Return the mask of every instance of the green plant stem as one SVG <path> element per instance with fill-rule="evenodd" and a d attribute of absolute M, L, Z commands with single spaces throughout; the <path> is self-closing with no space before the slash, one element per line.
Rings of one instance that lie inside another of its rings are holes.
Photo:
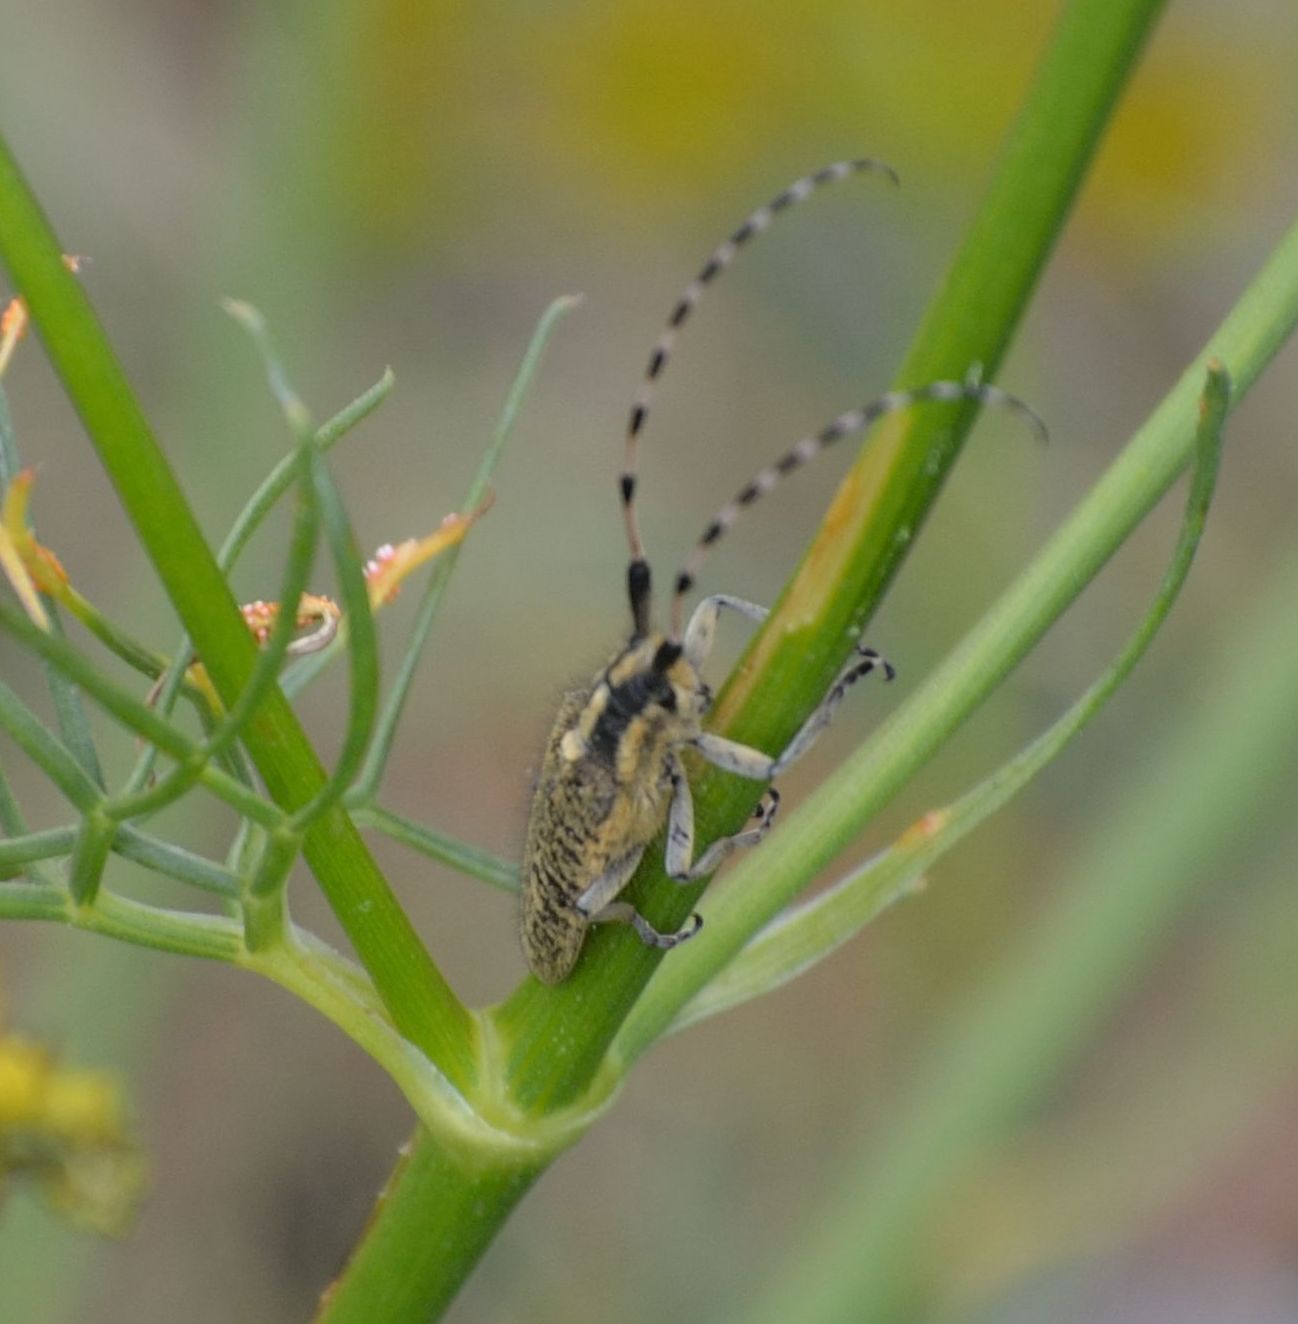
<path fill-rule="evenodd" d="M 961 380 L 975 367 L 985 379 L 993 378 L 1068 215 L 1104 129 L 1165 0 L 1072 0 L 1063 9 L 1016 122 L 1007 136 L 985 198 L 897 373 L 893 386 L 904 389 L 943 379 Z M 815 539 L 718 703 L 717 725 L 745 743 L 786 743 L 802 718 L 781 714 L 762 721 L 761 710 L 780 710 L 771 697 L 793 687 L 809 711 L 825 690 L 892 580 L 950 472 L 977 410 L 968 404 L 912 410 L 886 418 L 841 486 Z"/>
<path fill-rule="evenodd" d="M 1180 723 L 1140 759 L 1140 773 L 1111 788 L 1108 811 L 1086 834 L 1090 845 L 1060 882 L 1058 901 L 945 1026 L 886 1131 L 869 1119 L 870 1143 L 844 1162 L 838 1191 L 817 1216 L 816 1228 L 794 1246 L 778 1284 L 767 1284 L 749 1324 L 848 1324 L 898 1320 L 934 1218 L 939 1216 L 952 1183 L 1040 1100 L 1128 992 L 1179 912 L 1208 880 L 1228 889 L 1235 884 L 1232 851 L 1255 831 L 1255 816 L 1245 808 L 1265 803 L 1292 776 L 1298 704 L 1298 555 L 1291 553 L 1242 624 L 1228 623 L 1213 657 L 1198 670 L 1207 689 Z"/>
<path fill-rule="evenodd" d="M 972 365 L 996 366 L 1081 183 L 1097 142 L 1161 5 L 1157 0 L 1074 0 L 1064 9 L 1019 117 L 1008 136 L 985 201 L 923 324 L 898 380 L 902 385 L 940 377 L 963 378 Z M 889 419 L 841 487 L 815 541 L 780 602 L 718 700 L 713 729 L 760 749 L 781 750 L 821 698 L 891 576 L 953 461 L 973 411 L 955 406 L 931 406 Z M 499 1012 L 503 1035 L 513 1044 L 510 1072 L 521 1107 L 541 1111 L 575 1097 L 593 1079 L 618 1028 L 662 957 L 616 925 L 592 933 L 583 957 L 567 982 L 551 989 L 529 979 Z M 707 771 L 695 782 L 696 826 L 701 842 L 736 830 L 750 814 L 761 787 Z M 654 924 L 668 930 L 683 924 L 701 889 L 673 884 L 661 871 L 660 852 L 650 851 L 632 887 Z"/>
<path fill-rule="evenodd" d="M 257 953 L 282 944 L 286 932 L 287 918 L 285 891 L 287 880 L 301 847 L 301 833 L 284 827 L 267 834 L 261 855 L 246 892 L 243 907 L 245 944 L 250 952 Z"/>
<path fill-rule="evenodd" d="M 3 769 L 0 764 L 0 828 L 7 838 L 27 838 L 29 834 L 28 825 Z M 49 884 L 53 881 L 39 863 L 40 857 L 24 860 L 19 855 L 13 862 L 26 864 L 22 871 L 32 884 Z M 8 873 L 0 873 L 0 878 L 8 877 Z M 4 724 L 2 715 L 0 715 L 0 725 Z M 0 842 L 0 850 L 7 844 Z"/>
<path fill-rule="evenodd" d="M 233 706 L 255 666 L 255 648 L 227 584 L 78 281 L 63 266 L 60 246 L 5 143 L 0 142 L 0 256 L 26 299 L 34 323 L 139 536 L 225 706 Z M 307 831 L 303 854 L 398 1027 L 454 1080 L 467 1086 L 475 1075 L 471 1020 L 422 945 L 343 807 L 334 805 Z M 310 801 L 324 785 L 325 774 L 294 713 L 278 689 L 273 689 L 246 729 L 244 743 L 274 802 L 290 814 Z"/>
<path fill-rule="evenodd" d="M 61 740 L 86 771 L 91 780 L 102 788 L 105 782 L 79 688 L 55 666 L 46 661 L 45 668 L 47 683 L 52 698 Z M 51 597 L 42 593 L 41 599 L 50 623 L 51 631 L 63 637 L 64 631 L 57 605 Z"/>
<path fill-rule="evenodd" d="M 364 574 L 364 566 L 345 508 L 322 455 L 314 449 L 310 453 L 310 478 L 335 566 L 344 615 L 349 662 L 349 698 L 348 719 L 336 765 L 308 802 L 297 809 L 290 820 L 295 828 L 303 831 L 339 804 L 362 764 L 378 710 L 379 669 L 377 637 Z"/>
<path fill-rule="evenodd" d="M 637 1009 L 637 1042 L 649 1043 L 761 928 L 771 921 L 897 792 L 1040 639 L 1170 486 L 1193 454 L 1199 417 L 1199 394 L 1210 360 L 1222 360 L 1241 399 L 1298 322 L 1298 229 L 1295 225 L 1203 351 L 1037 558 L 909 699 L 790 816 L 757 856 L 738 865 L 727 881 L 727 894 L 742 895 L 743 901 L 714 916 L 705 939 L 681 949 Z"/>
<path fill-rule="evenodd" d="M 238 515 L 218 553 L 217 560 L 222 571 L 228 575 L 247 544 L 275 505 L 299 475 L 302 459 L 296 448 L 278 462 L 254 492 Z M 377 382 L 315 431 L 313 439 L 316 446 L 325 452 L 379 406 L 391 391 L 395 379 L 390 367 Z M 183 684 L 186 670 L 192 660 L 192 648 L 186 636 L 181 638 L 158 687 L 156 705 L 160 714 L 168 715 Z M 157 752 L 150 747 L 143 752 L 128 782 L 127 793 L 138 791 L 148 783 Z"/>
<path fill-rule="evenodd" d="M 98 893 L 117 825 L 102 808 L 83 817 L 69 867 L 68 885 L 71 896 L 77 905 L 86 908 L 93 906 Z"/>
<path fill-rule="evenodd" d="M 519 873 L 517 865 L 499 858 L 484 850 L 437 831 L 404 816 L 362 800 L 357 804 L 349 794 L 346 801 L 352 808 L 352 818 L 361 827 L 371 827 L 383 832 L 394 840 L 470 876 L 478 878 L 506 891 L 517 892 L 519 885 Z"/>
<path fill-rule="evenodd" d="M 237 897 L 240 889 L 238 877 L 228 869 L 183 848 L 151 837 L 130 824 L 118 824 L 111 848 L 123 857 L 153 871 L 227 898 Z M 77 842 L 78 826 L 67 826 L 22 834 L 0 841 L 0 875 L 12 867 L 70 854 Z M 0 918 L 8 916 L 4 904 L 4 893 L 0 891 Z M 39 877 L 31 880 L 52 885 L 51 879 Z"/>
<path fill-rule="evenodd" d="M 0 841 L 0 871 L 7 871 L 15 866 L 68 854 L 76 841 L 77 827 L 71 826 L 24 833 Z"/>
<path fill-rule="evenodd" d="M 198 854 L 148 835 L 132 824 L 122 824 L 118 826 L 113 848 L 119 855 L 153 871 L 227 898 L 238 896 L 242 881 L 234 872 Z"/>
<path fill-rule="evenodd" d="M 429 1321 L 439 1317 L 499 1229 L 500 1222 L 529 1189 L 543 1163 L 501 1166 L 480 1160 L 467 1162 L 434 1142 L 422 1130 L 416 1134 L 381 1195 L 369 1229 L 338 1280 L 324 1296 L 314 1324 L 376 1324 L 380 1321 Z M 409 1210 L 418 1216 L 395 1217 L 400 1210 Z M 427 1235 L 429 1226 L 438 1228 L 438 1236 Z"/>
<path fill-rule="evenodd" d="M 1218 368 L 1211 371 L 1201 402 L 1196 461 L 1182 525 L 1171 562 L 1148 611 L 1114 662 L 1057 721 L 1016 755 L 948 807 L 926 815 L 887 850 L 798 907 L 785 912 L 748 942 L 734 960 L 692 998 L 670 1024 L 672 1032 L 770 991 L 807 970 L 851 938 L 893 901 L 913 889 L 937 860 L 1021 790 L 1081 732 L 1119 688 L 1151 645 L 1187 578 L 1203 530 L 1215 485 L 1230 388 L 1226 375 Z M 660 970 L 615 1039 L 612 1053 L 625 1067 L 650 1045 L 661 1029 L 659 1002 L 675 1002 L 680 996 L 671 986 L 672 965 Z M 704 899 L 705 921 L 711 924 L 726 905 L 746 906 L 745 890 L 729 881 Z"/>
<path fill-rule="evenodd" d="M 0 724 L 14 741 L 77 809 L 85 813 L 93 812 L 102 801 L 104 795 L 73 756 L 9 687 L 0 680 Z M 15 618 L 27 625 L 27 618 L 18 612 L 14 612 Z M 0 603 L 0 614 L 11 609 Z M 31 629 L 45 637 L 36 627 Z"/>

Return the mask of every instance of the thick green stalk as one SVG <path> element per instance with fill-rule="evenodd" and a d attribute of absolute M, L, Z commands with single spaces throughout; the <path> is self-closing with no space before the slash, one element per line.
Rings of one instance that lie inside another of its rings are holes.
<path fill-rule="evenodd" d="M 906 703 L 797 810 L 759 853 L 739 864 L 727 880 L 726 895 L 711 914 L 706 939 L 679 950 L 636 1008 L 634 1037 L 627 1046 L 641 1052 L 763 925 L 770 921 L 911 777 L 1044 634 L 1170 486 L 1193 454 L 1202 386 L 1209 361 L 1220 358 L 1232 378 L 1238 401 L 1298 324 L 1298 229 L 1295 225 L 1203 351 L 1043 551 Z"/>
<path fill-rule="evenodd" d="M 234 705 L 253 671 L 256 650 L 225 580 L 79 283 L 63 266 L 59 246 L 6 145 L 0 141 L 0 253 L 17 288 L 22 291 L 51 358 L 193 643 L 226 706 Z M 396 1025 L 455 1081 L 467 1085 L 474 1077 L 472 1022 L 427 953 L 346 812 L 337 803 L 307 831 L 303 852 L 342 926 L 372 977 Z M 290 813 L 310 801 L 325 783 L 324 773 L 287 701 L 274 687 L 244 732 L 244 742 L 274 801 Z"/>
<path fill-rule="evenodd" d="M 785 911 L 751 938 L 734 958 L 703 985 L 671 1022 L 672 1032 L 775 989 L 814 966 L 853 937 L 891 902 L 912 891 L 936 861 L 1024 788 L 1097 716 L 1150 647 L 1183 587 L 1200 540 L 1215 487 L 1231 384 L 1218 364 L 1212 368 L 1201 403 L 1196 462 L 1181 529 L 1171 562 L 1150 608 L 1115 661 L 1048 729 L 952 804 L 925 815 L 888 848 L 827 889 Z M 673 987 L 675 965 L 662 966 L 615 1040 L 613 1054 L 628 1064 L 661 1034 L 657 1007 L 680 999 Z M 746 906 L 742 879 L 716 891 L 702 903 L 709 919 L 715 917 L 709 904 Z"/>
<path fill-rule="evenodd" d="M 489 1160 L 449 1152 L 420 1129 L 383 1191 L 366 1233 L 337 1282 L 326 1292 L 314 1324 L 377 1324 L 398 1321 L 424 1324 L 439 1317 L 499 1230 L 500 1224 L 531 1186 L 544 1162 L 494 1166 Z M 393 1217 L 401 1209 L 417 1210 L 417 1216 Z"/>
<path fill-rule="evenodd" d="M 1158 0 L 1073 0 L 1064 11 L 972 228 L 926 318 L 898 379 L 902 385 L 944 377 L 962 378 L 977 363 L 987 372 L 998 363 L 1080 185 L 1098 140 L 1161 5 Z M 719 702 L 714 729 L 764 749 L 781 749 L 821 697 L 867 615 L 881 596 L 955 457 L 972 410 L 950 406 L 932 406 L 890 419 L 842 486 L 802 566 Z M 592 935 L 584 958 L 566 983 L 550 990 L 529 979 L 499 1012 L 503 1032 L 513 1043 L 510 1071 L 521 1106 L 541 1111 L 574 1098 L 593 1078 L 613 1037 L 662 956 L 641 946 L 633 935 L 609 927 Z M 760 789 L 731 778 L 704 774 L 696 786 L 697 823 L 702 841 L 736 829 L 750 812 Z M 654 922 L 668 930 L 684 921 L 699 891 L 666 882 L 656 858 L 642 870 L 638 889 Z"/>

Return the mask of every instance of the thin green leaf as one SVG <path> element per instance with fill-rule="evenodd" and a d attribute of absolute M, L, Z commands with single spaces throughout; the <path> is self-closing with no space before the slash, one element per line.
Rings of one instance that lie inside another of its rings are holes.
<path fill-rule="evenodd" d="M 93 908 L 79 909 L 72 913 L 72 922 L 78 927 L 138 945 L 178 954 L 238 963 L 246 956 L 239 924 L 225 917 L 178 911 L 143 903 L 103 889 Z"/>
<path fill-rule="evenodd" d="M 364 757 L 377 710 L 379 677 L 377 643 L 364 567 L 343 502 L 320 450 L 315 446 L 310 415 L 291 384 L 276 353 L 261 313 L 249 304 L 224 299 L 223 306 L 250 334 L 262 360 L 270 387 L 290 427 L 301 443 L 315 509 L 319 512 L 337 572 L 344 616 L 350 664 L 350 698 L 348 724 L 335 768 L 313 798 L 295 812 L 291 820 L 294 830 L 301 830 L 333 806 L 352 783 Z M 266 844 L 266 855 L 277 855 L 272 843 Z"/>
<path fill-rule="evenodd" d="M 353 797 L 351 793 L 347 798 L 354 822 L 363 827 L 371 827 L 383 832 L 394 840 L 459 871 L 487 882 L 505 891 L 517 892 L 520 884 L 518 866 L 481 849 L 435 830 L 397 813 L 367 802 L 352 805 Z"/>
<path fill-rule="evenodd" d="M 227 575 L 233 568 L 248 543 L 278 501 L 293 483 L 299 461 L 296 449 L 280 460 L 257 488 L 237 517 L 218 554 L 218 564 Z M 321 451 L 327 451 L 382 403 L 391 391 L 396 379 L 389 367 L 377 382 L 315 431 L 314 442 Z M 156 706 L 163 715 L 169 714 L 182 684 L 185 671 L 192 659 L 192 649 L 188 636 L 182 636 L 159 688 Z M 130 787 L 136 790 L 147 784 L 157 752 L 150 748 L 145 750 L 132 776 Z"/>
<path fill-rule="evenodd" d="M 312 438 L 312 425 L 310 413 L 292 386 L 272 342 L 264 317 L 256 307 L 243 301 L 228 298 L 220 300 L 222 308 L 242 327 L 252 340 L 262 362 L 270 390 L 279 405 L 291 432 L 301 442 L 309 442 Z"/>
<path fill-rule="evenodd" d="M 0 829 L 9 839 L 24 839 L 36 834 L 30 833 L 24 816 L 14 796 L 2 766 L 0 766 Z M 53 881 L 38 863 L 39 856 L 27 863 L 23 871 L 26 876 L 34 885 L 53 885 Z M 0 849 L 5 844 L 0 841 Z"/>
<path fill-rule="evenodd" d="M 462 544 L 457 544 L 441 554 L 430 578 L 419 607 L 411 635 L 375 729 L 366 762 L 356 785 L 362 796 L 367 799 L 376 794 L 383 777 L 399 723 L 422 652 L 446 590 L 459 559 Z M 539 320 L 509 391 L 491 441 L 482 458 L 462 505 L 463 512 L 475 511 L 486 498 L 491 479 L 511 435 L 550 336 L 560 320 L 580 303 L 580 295 L 555 298 Z"/>
<path fill-rule="evenodd" d="M 1216 905 L 1239 914 L 1240 860 L 1257 851 L 1258 805 L 1284 812 L 1294 775 L 1298 701 L 1298 551 L 1291 530 L 1283 563 L 1265 584 L 1250 583 L 1248 612 L 1223 622 L 1217 643 L 1195 669 L 1200 691 L 1124 769 L 1112 769 L 1096 789 L 1099 804 L 1069 868 L 1051 883 L 1052 900 L 939 1025 L 885 1126 L 875 1114 L 836 1164 L 835 1190 L 817 1205 L 815 1224 L 795 1239 L 776 1282 L 758 1282 L 747 1324 L 836 1324 L 840 1321 L 928 1318 L 919 1294 L 931 1277 L 934 1240 L 966 1178 L 1076 1070 L 1076 1064 L 1147 975 L 1184 914 L 1208 888 Z M 1292 949 L 1285 953 L 1286 984 L 1279 987 L 1292 1004 Z M 1117 1073 L 1136 1091 L 1144 1084 L 1138 1071 Z"/>
<path fill-rule="evenodd" d="M 132 824 L 119 824 L 113 843 L 115 853 L 152 871 L 228 899 L 239 896 L 243 881 L 236 873 L 198 854 L 148 835 Z"/>
<path fill-rule="evenodd" d="M 55 666 L 46 661 L 44 668 L 47 685 L 51 695 L 60 736 L 63 742 L 94 782 L 102 788 L 105 784 L 102 770 L 79 689 Z M 53 632 L 63 637 L 64 631 L 57 605 L 53 599 L 43 593 L 42 600 Z"/>
<path fill-rule="evenodd" d="M 4 883 L 0 888 L 0 919 L 65 920 L 69 918 L 70 900 L 66 891 L 61 887 L 47 883 Z"/>
<path fill-rule="evenodd" d="M 94 666 L 64 640 L 40 631 L 22 612 L 0 602 L 0 625 L 60 668 L 115 718 L 136 734 L 153 743 L 177 761 L 201 767 L 199 782 L 240 812 L 269 827 L 283 820 L 279 809 L 224 772 L 205 764 L 201 747 L 128 692 L 102 676 Z M 79 790 L 84 802 L 73 801 L 81 809 L 101 803 L 102 795 L 77 764 L 83 783 L 93 789 L 93 799 L 87 799 L 85 789 Z M 69 797 L 66 769 L 61 768 L 59 785 Z M 47 775 L 56 776 L 50 767 L 46 767 Z"/>
<path fill-rule="evenodd" d="M 281 459 L 254 492 L 236 519 L 218 554 L 219 565 L 228 573 L 233 567 L 249 541 L 274 506 L 294 481 L 296 461 L 294 452 Z M 378 407 L 392 390 L 395 379 L 390 367 L 378 381 L 349 405 L 315 430 L 314 442 L 322 452 L 326 452 L 354 427 Z"/>
<path fill-rule="evenodd" d="M 314 495 L 309 483 L 302 482 L 292 535 L 279 590 L 280 610 L 242 693 L 201 745 L 198 756 L 177 767 L 150 789 L 113 798 L 107 811 L 118 820 L 140 817 L 176 800 L 200 778 L 205 767 L 235 743 L 275 682 L 282 662 L 295 636 L 297 605 L 306 586 L 315 551 L 318 521 Z M 298 449 L 299 474 L 305 479 L 308 460 L 305 449 Z"/>
<path fill-rule="evenodd" d="M 73 805 L 84 813 L 90 812 L 103 802 L 103 793 L 90 779 L 82 766 L 10 688 L 0 680 L 0 723 L 14 741 L 50 779 Z M 28 623 L 25 615 L 0 604 L 0 621 L 7 612 Z M 45 637 L 42 631 L 32 624 L 31 629 Z"/>
<path fill-rule="evenodd" d="M 377 638 L 362 561 L 346 511 L 323 457 L 313 449 L 310 455 L 311 477 L 325 533 L 335 563 L 341 603 L 347 626 L 346 634 L 349 657 L 349 704 L 348 723 L 336 764 L 318 793 L 292 816 L 291 825 L 296 829 L 304 828 L 341 799 L 360 769 L 373 728 L 378 702 L 379 670 Z"/>
<path fill-rule="evenodd" d="M 0 879 L 11 878 L 16 867 L 28 865 L 34 862 L 69 854 L 76 840 L 78 830 L 75 825 L 9 835 L 4 839 L 0 839 Z M 50 880 L 42 878 L 32 880 L 50 886 Z"/>
<path fill-rule="evenodd" d="M 218 554 L 218 565 L 227 573 L 233 568 L 248 543 L 278 501 L 293 483 L 300 462 L 296 448 L 280 460 L 257 488 L 237 517 Z M 327 451 L 378 407 L 392 390 L 396 378 L 389 367 L 377 382 L 318 428 L 314 434 L 314 443 L 322 451 Z M 169 714 L 182 684 L 185 671 L 192 659 L 192 649 L 187 636 L 183 636 L 173 655 L 173 660 L 159 687 L 156 706 L 163 715 Z M 136 792 L 148 783 L 157 756 L 157 750 L 151 746 L 142 753 L 127 789 Z M 247 820 L 241 820 L 239 836 L 231 848 L 232 859 L 241 857 L 246 835 L 256 830 Z M 235 761 L 231 771 L 249 786 L 254 785 L 241 755 Z"/>
<path fill-rule="evenodd" d="M 1142 658 L 1174 604 L 1192 565 L 1215 488 L 1224 422 L 1230 399 L 1229 378 L 1220 364 L 1211 362 L 1200 408 L 1195 464 L 1178 541 L 1169 567 L 1147 614 L 1112 665 L 1047 731 L 954 804 L 925 816 L 894 845 L 806 903 L 784 914 L 759 933 L 721 973 L 684 1007 L 669 1029 L 675 1031 L 771 991 L 817 964 L 854 935 L 895 900 L 913 890 L 933 863 L 1025 786 L 1091 721 Z M 647 1046 L 638 1040 L 634 1011 L 614 1051 L 637 1054 Z M 726 886 L 702 906 L 706 922 L 718 908 L 744 902 Z"/>

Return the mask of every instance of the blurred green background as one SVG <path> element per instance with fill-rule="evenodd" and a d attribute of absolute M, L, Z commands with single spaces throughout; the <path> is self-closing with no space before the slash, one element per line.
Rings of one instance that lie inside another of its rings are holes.
<path fill-rule="evenodd" d="M 364 545 L 427 531 L 460 500 L 536 316 L 560 292 L 587 296 L 556 336 L 498 481 L 498 504 L 472 538 L 420 677 L 385 790 L 388 804 L 513 858 L 521 843 L 531 769 L 563 684 L 590 671 L 626 628 L 616 476 L 626 407 L 672 298 L 720 236 L 793 177 L 841 156 L 881 155 L 903 174 L 900 193 L 869 177 L 833 190 L 775 229 L 718 289 L 684 338 L 643 446 L 642 524 L 663 577 L 738 483 L 797 437 L 884 386 L 969 214 L 1056 10 L 1043 0 L 806 0 L 802 3 L 677 2 L 164 4 L 157 0 L 0 0 L 0 119 L 69 249 L 92 257 L 86 282 L 213 542 L 287 441 L 249 346 L 215 301 L 233 294 L 266 312 L 301 393 L 323 417 L 393 366 L 396 395 L 334 454 Z M 1191 584 L 1146 664 L 1062 762 L 934 872 L 930 886 L 801 983 L 664 1045 L 643 1066 L 614 1111 L 526 1199 L 450 1314 L 455 1323 L 727 1318 L 807 1230 L 844 1159 L 887 1131 L 931 1035 L 1006 956 L 1178 724 L 1214 704 L 1233 632 L 1280 593 L 1274 573 L 1295 553 L 1298 492 L 1289 348 L 1232 421 L 1218 500 Z M 1234 827 L 1121 1010 L 1028 1125 L 953 1189 L 924 1243 L 930 1317 L 980 1321 L 1298 1319 L 1298 905 L 1294 905 L 1293 714 L 1279 712 L 1270 788 L 1204 807 Z M 394 1086 L 335 1029 L 277 990 L 239 975 L 44 927 L 0 929 L 0 970 L 11 1019 L 84 1062 L 129 1076 L 155 1181 L 137 1228 L 122 1245 L 89 1244 L 20 1197 L 0 1208 L 0 1316 L 16 1323 L 297 1320 L 339 1264 L 412 1122 Z M 907 686 L 941 656 L 1087 487 L 1210 331 L 1293 216 L 1298 194 L 1298 12 L 1284 0 L 1241 6 L 1172 2 L 1000 379 L 1047 416 L 1055 442 L 1043 453 L 996 417 L 985 422 L 870 634 Z M 871 833 L 861 857 L 1030 738 L 1106 663 L 1158 581 L 1179 513 L 1169 501 L 1027 664 Z M 163 649 L 177 630 L 38 348 L 27 345 L 5 382 L 26 460 L 40 463 L 35 519 L 83 591 Z M 377 839 L 374 846 L 441 965 L 471 1003 L 498 1000 L 521 975 L 510 899 Z M 707 585 L 771 601 L 842 470 L 832 459 L 755 512 L 709 563 Z M 785 788 L 794 802 L 898 697 L 867 686 Z M 236 576 L 243 600 L 271 593 L 283 523 L 255 545 Z M 303 702 L 321 749 L 334 747 L 345 688 L 329 676 Z M 188 811 L 167 820 L 194 847 L 220 854 L 230 823 Z M 334 937 L 328 910 L 301 878 L 294 913 Z M 15 773 L 35 826 L 55 821 L 42 786 Z M 413 593 L 381 622 L 395 654 Z M 36 674 L 0 640 L 5 676 Z"/>

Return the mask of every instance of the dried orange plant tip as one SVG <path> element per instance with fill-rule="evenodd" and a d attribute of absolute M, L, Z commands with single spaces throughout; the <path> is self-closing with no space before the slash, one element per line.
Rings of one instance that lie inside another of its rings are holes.
<path fill-rule="evenodd" d="M 25 302 L 18 296 L 9 301 L 0 315 L 0 378 L 4 375 L 17 345 L 25 334 L 28 318 Z"/>
<path fill-rule="evenodd" d="M 49 619 L 40 598 L 38 580 L 45 577 L 33 574 L 33 563 L 43 568 L 47 564 L 61 576 L 62 568 L 55 557 L 37 544 L 27 527 L 26 518 L 30 489 L 35 473 L 27 468 L 16 476 L 7 489 L 0 507 L 0 570 L 9 581 L 25 613 L 42 631 L 50 628 Z"/>
<path fill-rule="evenodd" d="M 486 496 L 474 511 L 468 514 L 451 513 L 445 516 L 437 530 L 423 538 L 411 538 L 396 544 L 384 544 L 377 548 L 364 569 L 371 605 L 376 608 L 392 601 L 406 578 L 423 564 L 461 542 L 470 528 L 494 503 L 494 492 L 489 488 Z"/>
<path fill-rule="evenodd" d="M 0 335 L 7 339 L 20 337 L 25 329 L 27 318 L 26 304 L 20 296 L 15 296 L 9 300 L 0 316 Z"/>

